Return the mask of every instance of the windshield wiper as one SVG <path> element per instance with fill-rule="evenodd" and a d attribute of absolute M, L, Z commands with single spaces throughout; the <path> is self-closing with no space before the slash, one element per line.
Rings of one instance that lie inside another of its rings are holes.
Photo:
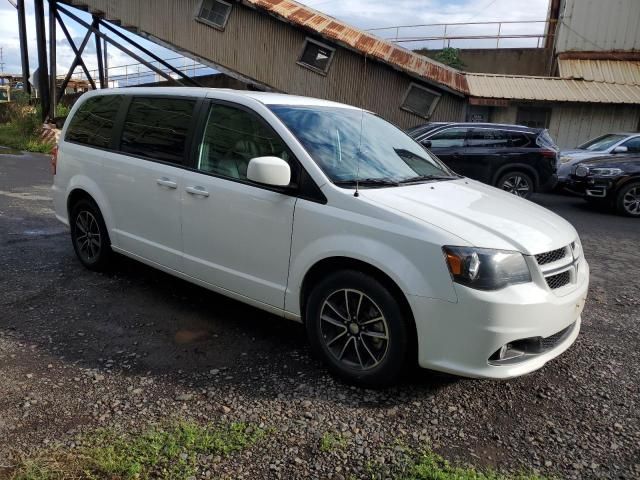
<path fill-rule="evenodd" d="M 461 177 L 458 175 L 445 176 L 443 175 L 417 175 L 419 176 L 410 177 L 399 181 L 398 184 L 403 184 L 416 183 L 424 181 L 443 180 L 453 180 Z"/>
<path fill-rule="evenodd" d="M 339 180 L 334 182 L 335 185 L 342 186 L 374 186 L 398 186 L 399 182 L 394 180 L 381 178 L 366 178 L 362 179 Z"/>

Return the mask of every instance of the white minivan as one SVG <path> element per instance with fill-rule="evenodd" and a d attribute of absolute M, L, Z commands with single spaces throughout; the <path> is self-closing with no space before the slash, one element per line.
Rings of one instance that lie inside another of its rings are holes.
<path fill-rule="evenodd" d="M 55 216 L 70 227 L 73 246 L 81 263 L 94 271 L 108 267 L 113 252 L 123 254 L 193 283 L 305 325 L 312 349 L 335 374 L 355 383 L 374 386 L 392 383 L 413 362 L 425 368 L 471 377 L 508 378 L 531 372 L 566 350 L 578 336 L 590 273 L 576 231 L 566 220 L 526 200 L 456 174 L 399 129 L 370 112 L 329 101 L 271 93 L 195 88 L 153 88 L 104 89 L 84 94 L 74 106 L 65 125 L 53 163 Z"/>

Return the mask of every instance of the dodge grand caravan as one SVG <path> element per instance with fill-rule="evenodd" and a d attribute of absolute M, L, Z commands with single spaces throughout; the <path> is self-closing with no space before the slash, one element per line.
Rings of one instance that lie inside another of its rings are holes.
<path fill-rule="evenodd" d="M 72 245 L 82 265 L 93 270 L 105 269 L 116 251 L 188 281 L 305 325 L 312 348 L 334 374 L 361 385 L 391 384 L 409 363 L 416 362 L 422 367 L 470 377 L 508 378 L 531 372 L 569 348 L 578 335 L 590 272 L 576 230 L 562 218 L 524 199 L 456 174 L 398 128 L 366 111 L 337 103 L 280 94 L 192 88 L 132 88 L 90 92 L 82 96 L 72 109 L 53 159 L 54 178 L 53 193 L 57 218 L 70 226 Z"/>

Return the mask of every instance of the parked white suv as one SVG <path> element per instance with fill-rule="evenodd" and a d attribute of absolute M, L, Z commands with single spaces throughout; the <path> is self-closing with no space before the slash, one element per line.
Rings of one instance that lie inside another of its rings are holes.
<path fill-rule="evenodd" d="M 132 88 L 96 91 L 83 95 L 73 108 L 63 130 L 54 164 L 54 198 L 57 217 L 70 227 L 74 250 L 84 266 L 96 270 L 108 267 L 112 252 L 123 254 L 184 279 L 259 308 L 305 324 L 312 347 L 335 374 L 364 385 L 391 384 L 411 361 L 423 367 L 470 377 L 508 378 L 531 372 L 567 349 L 578 336 L 590 272 L 575 229 L 560 217 L 530 202 L 455 174 L 402 131 L 373 114 L 349 106 L 320 100 L 278 94 L 190 88 Z"/>

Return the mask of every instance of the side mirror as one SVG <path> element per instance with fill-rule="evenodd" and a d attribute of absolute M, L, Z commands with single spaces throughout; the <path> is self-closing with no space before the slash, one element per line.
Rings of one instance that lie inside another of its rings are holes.
<path fill-rule="evenodd" d="M 426 148 L 431 148 L 432 146 L 432 142 L 428 140 L 426 140 L 421 144 Z"/>
<path fill-rule="evenodd" d="M 624 146 L 618 146 L 613 149 L 612 153 L 627 153 L 628 151 L 628 147 Z"/>
<path fill-rule="evenodd" d="M 289 185 L 291 178 L 291 170 L 289 164 L 281 158 L 269 156 L 257 157 L 250 160 L 247 169 L 247 176 L 248 180 L 258 183 L 271 186 L 285 186 Z"/>

